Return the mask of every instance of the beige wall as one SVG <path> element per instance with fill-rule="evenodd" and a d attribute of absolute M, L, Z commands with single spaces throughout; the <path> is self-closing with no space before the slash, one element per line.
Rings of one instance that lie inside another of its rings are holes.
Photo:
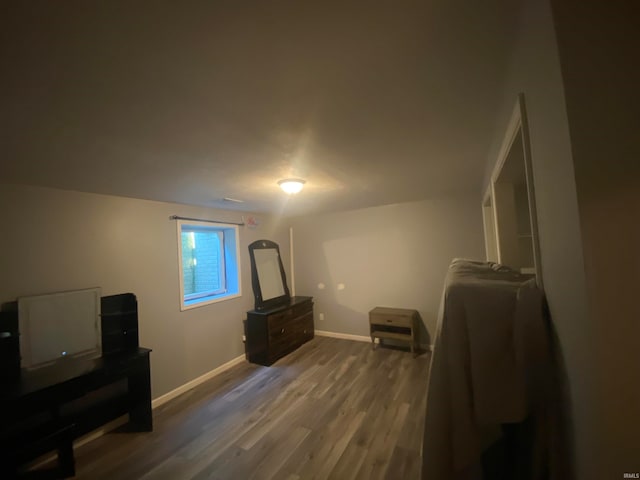
<path fill-rule="evenodd" d="M 20 296 L 100 286 L 104 295 L 132 292 L 138 296 L 141 345 L 152 348 L 152 385 L 154 399 L 244 353 L 242 341 L 242 320 L 253 305 L 247 244 L 259 238 L 273 239 L 280 244 L 287 269 L 289 244 L 288 230 L 262 216 L 257 216 L 263 223 L 254 230 L 240 227 L 242 297 L 183 312 L 179 310 L 178 259 L 176 223 L 168 218 L 171 214 L 240 222 L 241 213 L 126 198 L 31 187 L 0 185 L 0 216 L 4 225 L 0 239 L 0 302 L 12 301 Z"/>
<path fill-rule="evenodd" d="M 566 97 L 583 242 L 590 320 L 593 325 L 596 342 L 593 352 L 596 387 L 593 395 L 598 401 L 598 408 L 593 415 L 597 425 L 597 461 L 592 463 L 595 478 L 622 478 L 623 473 L 640 473 L 640 303 L 637 298 L 640 285 L 640 153 L 638 110 L 640 106 L 637 91 L 640 80 L 640 68 L 637 62 L 639 38 L 637 3 L 617 0 L 607 2 L 564 0 L 553 3 Z"/>
<path fill-rule="evenodd" d="M 431 343 L 425 332 L 434 335 L 437 316 L 445 274 L 452 257 L 484 259 L 480 196 L 446 199 L 398 204 L 317 216 L 292 219 L 296 294 L 314 296 L 316 329 L 356 335 L 369 335 L 368 311 L 377 306 L 385 306 L 416 309 L 420 312 L 426 329 L 422 331 L 421 344 Z M 317 287 L 321 282 L 327 287 L 322 290 Z M 325 319 L 319 321 L 319 313 L 324 313 Z M 344 284 L 344 290 L 337 290 L 340 283 Z"/>

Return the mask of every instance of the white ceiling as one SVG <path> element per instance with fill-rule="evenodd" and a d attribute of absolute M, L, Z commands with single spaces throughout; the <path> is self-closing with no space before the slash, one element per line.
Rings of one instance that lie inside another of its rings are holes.
<path fill-rule="evenodd" d="M 2 91 L 0 182 L 22 183 L 190 204 L 292 215 L 341 210 L 421 199 L 442 195 L 480 190 L 501 95 L 502 79 L 510 48 L 514 2 L 506 0 L 471 1 L 453 0 L 376 2 L 280 1 L 250 1 L 146 2 L 18 2 L 2 14 Z M 288 175 L 307 179 L 305 190 L 289 199 L 275 183 Z M 245 200 L 243 205 L 223 203 L 224 196 Z"/>

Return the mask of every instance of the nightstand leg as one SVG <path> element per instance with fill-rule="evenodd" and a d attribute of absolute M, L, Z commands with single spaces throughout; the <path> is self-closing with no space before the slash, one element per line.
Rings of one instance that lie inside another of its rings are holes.
<path fill-rule="evenodd" d="M 412 352 L 414 359 L 417 355 L 416 341 L 415 334 L 415 327 L 414 325 L 411 329 L 411 354 Z"/>

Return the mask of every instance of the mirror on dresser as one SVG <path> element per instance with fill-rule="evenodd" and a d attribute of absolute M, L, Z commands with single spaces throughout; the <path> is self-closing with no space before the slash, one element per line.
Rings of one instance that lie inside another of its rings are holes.
<path fill-rule="evenodd" d="M 249 245 L 249 250 L 251 265 L 252 284 L 256 310 L 263 310 L 288 303 L 290 299 L 290 293 L 287 284 L 285 272 L 280 255 L 279 247 L 277 243 L 269 240 L 258 240 Z"/>

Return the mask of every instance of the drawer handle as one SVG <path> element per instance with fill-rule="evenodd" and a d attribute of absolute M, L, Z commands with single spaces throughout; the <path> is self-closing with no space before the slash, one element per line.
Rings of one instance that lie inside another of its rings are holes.
<path fill-rule="evenodd" d="M 389 323 L 390 323 L 393 321 L 390 319 L 385 320 Z"/>
<path fill-rule="evenodd" d="M 283 327 L 281 330 L 281 333 L 284 333 L 285 331 L 285 330 Z"/>

